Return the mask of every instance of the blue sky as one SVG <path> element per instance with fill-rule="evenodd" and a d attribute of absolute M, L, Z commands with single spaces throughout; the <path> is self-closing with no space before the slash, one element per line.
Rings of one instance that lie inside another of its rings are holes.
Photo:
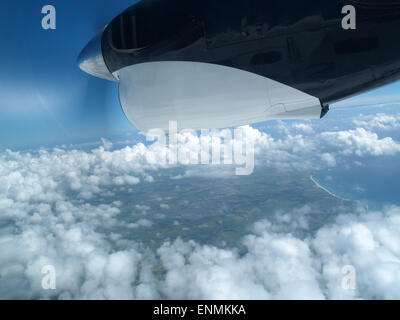
<path fill-rule="evenodd" d="M 101 137 L 115 136 L 138 132 L 124 116 L 118 101 L 117 84 L 94 78 L 81 72 L 77 66 L 76 60 L 81 50 L 92 37 L 107 23 L 120 12 L 134 3 L 134 0 L 99 0 L 95 2 L 91 0 L 74 1 L 58 0 L 34 1 L 2 1 L 0 5 L 0 35 L 2 42 L 0 53 L 2 65 L 0 92 L 0 151 L 6 148 L 19 149 L 28 149 L 59 144 L 79 143 L 97 140 Z M 399 82 L 359 98 L 353 99 L 351 103 L 377 101 L 381 101 L 384 95 L 392 102 L 400 87 Z M 57 30 L 42 30 L 41 23 L 42 17 L 41 8 L 47 4 L 55 5 L 57 12 Z"/>
<path fill-rule="evenodd" d="M 116 15 L 136 1 L 120 0 L 115 1 L 103 0 L 86 0 L 80 1 L 52 0 L 34 1 L 2 1 L 0 5 L 0 35 L 2 44 L 0 54 L 2 65 L 0 92 L 0 148 L 27 148 L 64 143 L 81 142 L 135 130 L 125 118 L 118 103 L 117 84 L 97 79 L 85 74 L 77 67 L 76 60 L 81 50 L 96 33 Z M 42 15 L 41 10 L 45 4 L 55 5 L 57 13 L 57 30 L 43 30 L 41 26 Z M 104 98 L 106 103 L 101 103 Z"/>

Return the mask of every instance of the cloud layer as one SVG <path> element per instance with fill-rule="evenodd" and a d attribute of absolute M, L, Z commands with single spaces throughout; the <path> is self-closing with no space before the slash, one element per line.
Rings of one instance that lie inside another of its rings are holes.
<path fill-rule="evenodd" d="M 162 146 L 139 144 L 114 151 L 112 144 L 104 140 L 103 145 L 90 151 L 57 148 L 30 153 L 6 151 L 0 154 L 0 298 L 115 299 L 278 299 L 282 298 L 319 299 L 342 299 L 365 298 L 391 299 L 400 298 L 400 207 L 388 207 L 380 211 L 372 212 L 359 207 L 352 212 L 339 208 L 335 209 L 338 217 L 318 230 L 311 230 L 308 221 L 314 209 L 306 205 L 291 211 L 277 211 L 274 219 L 259 221 L 242 241 L 242 249 L 205 246 L 197 242 L 172 239 L 152 252 L 147 244 L 135 242 L 115 230 L 123 225 L 134 231 L 141 227 L 153 232 L 152 216 L 127 222 L 121 212 L 122 203 L 117 196 L 119 188 L 139 188 L 142 183 L 157 183 L 157 176 L 170 167 L 156 160 L 165 151 Z M 400 153 L 400 144 L 391 138 L 383 138 L 366 128 L 316 133 L 310 124 L 294 124 L 283 138 L 277 139 L 266 133 L 248 126 L 244 127 L 247 139 L 251 140 L 255 147 L 256 165 L 271 167 L 281 170 L 305 170 L 333 167 L 348 156 L 392 156 Z M 44 265 L 53 265 L 57 271 L 57 290 L 45 291 L 41 286 L 43 275 L 41 271 Z M 355 291 L 342 288 L 343 268 L 347 266 L 355 267 L 357 279 Z M 198 136 L 190 135 L 182 139 L 181 146 L 189 153 L 200 148 Z M 199 168 L 188 166 L 186 172 L 188 177 L 198 174 L 208 177 L 216 177 L 212 166 Z M 148 213 L 150 209 L 132 200 L 132 208 Z M 111 204 L 103 200 L 106 194 L 116 199 Z M 226 170 L 225 174 L 234 174 L 232 170 Z M 167 208 L 161 204 L 160 210 Z"/>
<path fill-rule="evenodd" d="M 251 234 L 243 238 L 242 242 L 247 251 L 243 256 L 236 250 L 201 245 L 192 241 L 186 242 L 179 239 L 164 244 L 156 252 L 150 252 L 138 243 L 125 242 L 126 250 L 113 250 L 113 235 L 97 232 L 90 223 L 78 222 L 65 227 L 63 218 L 52 212 L 41 224 L 31 224 L 17 232 L 12 232 L 0 238 L 2 283 L 0 294 L 2 298 L 116 299 L 352 299 L 400 299 L 400 207 L 390 207 L 381 212 L 368 212 L 360 208 L 356 214 L 342 213 L 333 223 L 318 230 L 314 235 L 303 238 L 294 236 L 286 232 L 287 224 L 308 229 L 307 225 L 300 222 L 313 211 L 309 208 L 287 213 L 279 213 L 279 219 L 273 223 L 266 220 L 256 223 Z M 54 265 L 57 271 L 57 291 L 44 291 L 41 286 L 42 277 L 41 270 L 44 265 Z M 346 266 L 354 266 L 356 273 L 356 290 L 348 290 L 342 285 L 345 275 L 343 271 Z M 165 272 L 165 278 L 161 280 L 155 277 L 151 270 L 160 264 Z M 112 208 L 104 208 L 104 212 L 98 212 L 96 216 L 100 218 Z"/>

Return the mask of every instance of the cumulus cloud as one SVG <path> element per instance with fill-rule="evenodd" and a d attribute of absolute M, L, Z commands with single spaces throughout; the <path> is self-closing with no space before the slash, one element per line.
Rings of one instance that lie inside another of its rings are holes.
<path fill-rule="evenodd" d="M 315 131 L 314 130 L 309 124 L 301 123 L 297 123 L 292 126 L 297 130 L 301 131 L 307 134 L 311 134 Z"/>
<path fill-rule="evenodd" d="M 132 229 L 136 229 L 140 227 L 150 227 L 152 226 L 152 222 L 150 220 L 146 219 L 141 219 L 137 221 L 138 222 L 128 224 L 127 227 Z"/>
<path fill-rule="evenodd" d="M 325 281 L 325 290 L 327 295 L 334 298 L 400 299 L 400 236 L 398 232 L 400 220 L 400 209 L 396 207 L 390 207 L 381 212 L 361 212 L 357 215 L 343 215 L 339 217 L 334 225 L 322 228 L 310 243 L 317 252 L 321 266 L 322 276 Z M 337 274 L 343 265 L 353 265 L 357 273 L 357 289 L 353 291 L 343 291 L 337 281 Z"/>
<path fill-rule="evenodd" d="M 141 143 L 112 151 L 112 144 L 103 139 L 103 145 L 90 151 L 55 148 L 51 150 L 42 149 L 34 153 L 13 152 L 9 150 L 0 154 L 0 192 L 7 201 L 56 201 L 65 199 L 69 193 L 74 193 L 80 198 L 88 200 L 108 187 L 134 186 L 142 182 L 154 182 L 151 171 L 173 167 L 161 159 L 164 153 L 168 151 L 169 147 L 155 143 L 147 146 Z M 277 167 L 290 167 L 311 166 L 309 161 L 299 161 L 303 156 L 310 153 L 315 147 L 313 142 L 307 141 L 302 135 L 289 136 L 284 139 L 274 139 L 269 135 L 246 125 L 244 129 L 245 135 L 227 142 L 230 146 L 249 142 L 254 144 L 256 156 L 260 157 L 259 164 Z M 204 147 L 198 137 L 189 133 L 183 133 L 178 146 L 184 154 L 192 154 Z M 213 140 L 212 144 L 222 145 L 223 141 L 218 140 Z M 211 140 L 210 136 L 206 136 L 205 140 Z M 226 170 L 233 172 L 227 165 Z M 211 147 L 206 151 L 211 154 Z M 202 166 L 203 172 L 208 172 Z"/>
<path fill-rule="evenodd" d="M 321 160 L 327 164 L 327 166 L 331 167 L 335 167 L 336 165 L 336 159 L 334 155 L 329 153 L 325 153 L 321 155 Z"/>
<path fill-rule="evenodd" d="M 123 225 L 127 228 L 136 229 L 142 227 L 151 227 L 152 223 L 146 219 L 140 219 L 136 223 L 128 224 L 119 217 L 121 211 L 114 206 L 104 205 L 94 206 L 86 204 L 78 205 L 63 201 L 50 205 L 19 205 L 15 208 L 15 202 L 10 208 L 8 218 L 1 217 L 0 240 L 0 298 L 25 299 L 51 298 L 64 299 L 125 299 L 146 298 L 148 287 L 153 285 L 152 262 L 145 250 L 139 250 L 137 244 L 113 232 Z M 42 268 L 48 265 L 54 266 L 56 271 L 57 290 L 43 291 L 41 283 L 43 277 Z M 152 299 L 157 297 L 153 291 Z"/>
<path fill-rule="evenodd" d="M 323 132 L 321 135 L 322 139 L 338 149 L 340 153 L 348 155 L 351 154 L 355 154 L 359 156 L 370 155 L 375 156 L 390 155 L 394 155 L 400 152 L 400 144 L 389 137 L 379 139 L 379 136 L 375 132 L 368 131 L 363 128 L 358 128 L 354 130 L 331 132 Z"/>
<path fill-rule="evenodd" d="M 176 299 L 329 299 L 398 299 L 400 295 L 400 237 L 398 232 L 400 225 L 400 207 L 390 207 L 381 212 L 367 212 L 361 208 L 357 214 L 342 214 L 333 223 L 323 227 L 313 236 L 309 236 L 303 239 L 284 232 L 279 232 L 270 221 L 261 221 L 255 225 L 253 234 L 244 238 L 243 243 L 247 250 L 245 256 L 240 256 L 237 251 L 199 245 L 193 242 L 184 242 L 180 240 L 164 245 L 157 251 L 167 272 L 165 281 L 160 285 L 160 290 L 165 297 Z M 343 286 L 344 272 L 347 266 L 352 266 L 356 272 L 356 286 L 353 290 Z M 308 207 L 304 207 L 294 214 L 308 215 L 313 211 Z"/>
<path fill-rule="evenodd" d="M 251 140 L 255 150 L 256 160 L 256 165 L 265 166 L 281 169 L 286 169 L 306 170 L 315 167 L 318 163 L 313 155 L 318 148 L 317 142 L 312 139 L 308 139 L 300 134 L 293 135 L 289 134 L 281 139 L 275 139 L 270 134 L 260 131 L 249 126 L 245 127 L 246 139 Z"/>
<path fill-rule="evenodd" d="M 146 259 L 146 254 L 135 249 L 135 244 L 114 231 L 123 227 L 128 229 L 149 228 L 153 225 L 150 220 L 141 218 L 135 222 L 121 220 L 121 207 L 123 203 L 117 199 L 110 204 L 102 204 L 101 197 L 109 192 L 109 188 L 117 188 L 136 185 L 150 176 L 145 170 L 154 170 L 155 166 L 146 161 L 146 156 L 154 153 L 152 146 L 148 147 L 141 144 L 112 151 L 112 145 L 104 140 L 103 145 L 88 152 L 81 150 L 68 150 L 56 148 L 52 150 L 40 150 L 35 153 L 27 153 L 7 151 L 0 155 L 0 298 L 7 298 L 90 298 L 113 299 L 120 298 L 133 299 L 137 294 L 131 289 L 138 277 L 148 278 L 146 269 L 136 275 L 140 269 L 139 263 Z M 41 270 L 44 265 L 53 265 L 57 271 L 58 290 L 51 292 L 44 291 L 41 286 L 42 275 Z M 133 210 L 145 215 L 150 208 L 138 203 Z M 146 287 L 144 279 L 137 288 L 138 292 L 146 292 Z M 91 204 L 88 200 L 95 200 L 95 204 Z"/>
<path fill-rule="evenodd" d="M 345 212 L 329 224 L 311 232 L 313 208 L 307 205 L 291 212 L 279 211 L 269 220 L 260 221 L 242 241 L 243 253 L 234 248 L 222 248 L 176 239 L 166 242 L 153 251 L 148 248 L 148 243 L 138 243 L 130 239 L 129 232 L 118 232 L 127 227 L 131 233 L 143 227 L 154 234 L 151 207 L 132 201 L 131 208 L 147 218 L 122 215 L 123 200 L 115 197 L 111 203 L 103 203 L 102 197 L 117 188 L 140 188 L 140 183 L 154 183 L 155 171 L 172 167 L 158 160 L 164 150 L 164 146 L 139 144 L 115 150 L 110 142 L 103 140 L 102 146 L 89 151 L 56 149 L 28 153 L 7 151 L 0 154 L 0 298 L 117 299 L 265 299 L 294 298 L 320 299 L 329 298 L 399 298 L 400 220 L 400 207 L 390 207 L 381 212 L 370 212 L 360 209 L 355 213 Z M 320 166 L 334 166 L 340 154 L 373 155 L 392 155 L 400 152 L 400 145 L 391 138 L 379 139 L 378 135 L 364 129 L 323 133 L 309 139 L 300 134 L 288 135 L 279 139 L 246 125 L 246 138 L 254 145 L 257 164 L 280 169 L 308 170 Z M 42 267 L 46 265 L 53 265 L 57 271 L 57 290 L 47 292 L 41 288 Z M 357 289 L 352 291 L 342 289 L 342 268 L 347 265 L 353 266 L 357 272 Z M 181 147 L 193 153 L 199 148 L 200 139 L 187 133 Z M 188 166 L 183 178 L 199 174 L 216 177 L 214 169 Z M 173 210 L 172 201 L 158 203 L 159 211 Z M 319 142 L 320 138 L 340 151 L 325 151 Z M 156 277 L 152 271 L 161 269 L 165 278 Z"/>
<path fill-rule="evenodd" d="M 396 114 L 392 115 L 388 114 L 380 113 L 376 115 L 362 116 L 358 119 L 353 120 L 353 123 L 357 126 L 365 128 L 371 130 L 394 130 L 400 128 L 400 114 Z"/>
<path fill-rule="evenodd" d="M 333 222 L 303 236 L 297 236 L 287 232 L 285 226 L 295 223 L 310 232 L 306 216 L 314 214 L 310 205 L 291 212 L 277 212 L 275 220 L 263 220 L 255 224 L 251 233 L 241 241 L 247 253 L 240 255 L 238 250 L 201 245 L 193 241 L 176 240 L 164 243 L 156 252 L 151 252 L 140 244 L 129 242 L 125 249 L 115 250 L 111 244 L 113 237 L 96 231 L 89 223 L 76 222 L 64 227 L 55 213 L 48 215 L 46 223 L 18 224 L 21 230 L 10 232 L 0 238 L 1 257 L 0 268 L 1 279 L 0 296 L 4 298 L 112 299 L 343 299 L 400 299 L 400 285 L 400 207 L 389 207 L 380 212 L 369 212 L 361 208 L 355 213 L 342 212 Z M 45 265 L 54 265 L 57 271 L 57 288 L 54 292 L 41 290 L 41 268 Z M 351 266 L 356 272 L 356 286 L 353 290 L 343 287 L 344 271 L 346 266 Z M 156 278 L 152 272 L 158 261 L 166 273 L 163 279 Z"/>
<path fill-rule="evenodd" d="M 167 271 L 165 282 L 160 285 L 163 295 L 175 299 L 274 299 L 279 298 L 320 299 L 324 297 L 319 289 L 318 281 L 316 281 L 311 252 L 305 243 L 288 235 L 281 235 L 271 234 L 266 232 L 259 235 L 252 235 L 245 238 L 243 242 L 249 252 L 241 258 L 237 251 L 197 245 L 193 242 L 185 243 L 179 240 L 171 244 L 167 244 L 160 248 L 158 252 Z"/>
<path fill-rule="evenodd" d="M 110 188 L 127 187 L 131 188 L 143 182 L 151 183 L 155 181 L 151 173 L 157 170 L 175 167 L 163 161 L 163 155 L 169 151 L 169 146 L 164 146 L 157 143 L 146 145 L 141 143 L 114 150 L 111 143 L 104 139 L 100 147 L 87 151 L 75 149 L 70 151 L 59 147 L 52 150 L 43 149 L 33 153 L 13 152 L 9 150 L 0 154 L 0 187 L 1 201 L 38 201 L 53 202 L 65 199 L 72 194 L 81 199 L 88 200 Z M 298 134 L 289 134 L 278 139 L 269 134 L 248 126 L 241 127 L 245 135 L 227 141 L 211 139 L 211 135 L 200 138 L 192 133 L 187 132 L 180 135 L 178 147 L 185 154 L 191 155 L 209 153 L 209 158 L 212 159 L 212 148 L 204 140 L 213 145 L 217 144 L 222 156 L 226 156 L 221 145 L 225 142 L 228 146 L 227 150 L 232 150 L 241 144 L 254 146 L 255 166 L 264 166 L 286 170 L 292 169 L 301 170 L 318 169 L 335 166 L 340 156 L 354 154 L 360 156 L 371 155 L 375 156 L 399 154 L 400 144 L 389 137 L 381 138 L 375 133 L 362 128 L 346 131 L 324 132 L 308 137 Z M 179 178 L 198 176 L 219 176 L 234 175 L 235 164 L 227 165 L 221 162 L 216 165 L 200 166 L 186 166 L 186 173 L 174 177 Z M 223 137 L 227 130 L 223 130 L 219 132 Z M 296 124 L 304 129 L 305 124 Z"/>
<path fill-rule="evenodd" d="M 85 199 L 89 199 L 95 194 L 99 194 L 104 187 L 139 184 L 141 177 L 145 178 L 149 175 L 144 170 L 152 170 L 155 166 L 146 162 L 146 156 L 154 152 L 142 144 L 138 144 L 133 147 L 128 147 L 110 152 L 101 147 L 88 152 L 81 150 L 75 150 L 55 149 L 51 151 L 41 149 L 37 154 L 13 152 L 8 150 L 0 155 L 1 170 L 0 179 L 0 192 L 9 199 L 20 201 L 54 201 L 61 200 L 66 197 L 68 192 L 72 192 Z"/>

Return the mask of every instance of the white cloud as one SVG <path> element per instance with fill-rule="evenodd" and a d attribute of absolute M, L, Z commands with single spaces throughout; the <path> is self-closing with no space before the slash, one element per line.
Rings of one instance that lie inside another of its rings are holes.
<path fill-rule="evenodd" d="M 0 207 L 4 201 L 37 201 L 52 202 L 64 200 L 72 193 L 77 197 L 86 200 L 105 192 L 111 192 L 110 188 L 126 187 L 131 188 L 142 182 L 151 183 L 155 181 L 152 175 L 153 170 L 172 168 L 161 161 L 161 155 L 165 150 L 164 146 L 156 144 L 146 146 L 140 143 L 133 146 L 111 151 L 113 145 L 104 139 L 101 146 L 88 152 L 81 150 L 68 150 L 57 148 L 50 150 L 41 150 L 35 153 L 24 153 L 8 151 L 0 154 Z M 307 170 L 335 166 L 341 155 L 355 154 L 359 156 L 370 155 L 378 156 L 383 155 L 396 155 L 400 150 L 400 144 L 389 137 L 380 139 L 377 134 L 362 128 L 347 131 L 325 132 L 308 137 L 299 134 L 293 135 L 289 134 L 280 139 L 273 138 L 270 134 L 262 132 L 249 126 L 244 126 L 245 139 L 254 145 L 255 153 L 256 167 L 265 166 L 285 170 L 293 169 L 300 170 Z M 176 178 L 199 176 L 225 177 L 234 174 L 235 165 L 219 165 L 201 166 L 185 166 L 186 173 L 180 174 Z M 180 146 L 189 153 L 200 148 L 200 139 L 186 132 L 184 141 Z M 327 147 L 334 147 L 334 150 L 327 150 Z M 234 140 L 231 144 L 237 144 L 238 140 Z"/>
<path fill-rule="evenodd" d="M 140 182 L 140 176 L 147 177 L 145 170 L 149 170 L 163 166 L 150 165 L 146 160 L 146 155 L 152 152 L 142 144 L 138 144 L 133 147 L 127 147 L 123 149 L 110 152 L 100 147 L 89 152 L 74 150 L 69 151 L 61 149 L 55 149 L 51 151 L 42 150 L 37 154 L 12 152 L 8 151 L 0 155 L 1 170 L 0 175 L 0 190 L 6 198 L 21 201 L 55 201 L 64 199 L 68 192 L 76 192 L 80 198 L 89 199 L 95 194 L 99 194 L 104 187 L 113 187 L 127 184 L 134 185 Z"/>
<path fill-rule="evenodd" d="M 108 206 L 97 208 L 86 205 L 76 206 L 61 203 L 57 208 L 41 207 L 29 207 L 24 218 L 18 217 L 10 229 L 2 229 L 0 240 L 0 272 L 1 276 L 0 297 L 5 298 L 128 299 L 301 299 L 362 299 L 400 299 L 400 207 L 390 207 L 381 212 L 368 212 L 362 209 L 353 214 L 343 213 L 330 224 L 320 228 L 316 233 L 310 233 L 309 219 L 313 214 L 313 208 L 307 205 L 292 212 L 277 212 L 273 220 L 264 220 L 254 225 L 253 232 L 241 241 L 248 252 L 241 256 L 236 249 L 225 249 L 197 244 L 193 241 L 185 242 L 179 239 L 162 245 L 157 251 L 166 274 L 165 280 L 157 280 L 151 271 L 155 265 L 156 254 L 148 251 L 145 245 L 98 231 L 93 224 L 97 220 L 97 226 L 111 226 L 113 217 L 118 214 L 118 209 Z M 41 268 L 47 264 L 55 265 L 57 272 L 57 291 L 50 292 L 41 289 Z M 342 286 L 342 268 L 348 265 L 354 266 L 357 273 L 356 290 L 345 290 Z M 292 232 L 299 229 L 307 230 L 305 238 Z M 126 249 L 117 249 L 111 244 L 118 240 Z M 148 227 L 150 222 L 143 219 L 137 223 Z M 41 219 L 36 219 L 30 212 L 36 212 Z"/>
<path fill-rule="evenodd" d="M 262 132 L 247 125 L 245 129 L 247 139 L 251 139 L 255 149 L 256 159 L 256 166 L 266 166 L 281 169 L 294 169 L 303 170 L 313 168 L 317 165 L 313 156 L 313 155 L 317 149 L 317 144 L 313 139 L 309 139 L 300 134 L 294 135 L 289 134 L 282 139 L 275 139 L 267 133 Z"/>
<path fill-rule="evenodd" d="M 173 167 L 162 162 L 161 155 L 166 149 L 157 143 L 147 146 L 140 143 L 133 146 L 111 151 L 112 147 L 111 143 L 103 139 L 103 145 L 88 152 L 81 150 L 68 150 L 57 148 L 50 150 L 43 149 L 35 153 L 26 153 L 7 151 L 0 154 L 0 201 L 35 201 L 54 202 L 68 198 L 70 193 L 74 193 L 79 198 L 87 200 L 103 192 L 107 188 L 113 188 L 125 186 L 134 186 L 143 181 L 154 182 L 151 172 L 155 170 Z M 312 167 L 311 160 L 303 158 L 315 149 L 314 142 L 305 139 L 302 135 L 289 136 L 284 139 L 275 140 L 269 135 L 248 126 L 244 128 L 247 140 L 254 142 L 259 164 L 280 168 L 301 168 Z M 199 175 L 208 174 L 214 170 L 218 177 L 218 172 L 226 172 L 220 176 L 234 174 L 234 166 L 212 166 L 205 166 L 187 167 L 189 171 L 195 172 Z M 200 139 L 186 132 L 184 142 L 179 146 L 188 153 L 200 149 Z M 233 140 L 231 144 L 237 144 L 239 140 Z"/>
<path fill-rule="evenodd" d="M 127 227 L 132 229 L 136 229 L 140 227 L 151 227 L 153 225 L 151 221 L 147 219 L 140 219 L 135 223 L 131 223 L 127 225 Z"/>
<path fill-rule="evenodd" d="M 179 240 L 164 245 L 159 251 L 163 263 L 168 271 L 166 279 L 161 288 L 165 296 L 175 299 L 287 299 L 398 299 L 400 295 L 400 236 L 398 232 L 400 225 L 400 207 L 391 207 L 382 212 L 369 212 L 361 211 L 357 214 L 340 215 L 333 224 L 321 228 L 314 237 L 310 236 L 304 239 L 296 238 L 289 234 L 273 231 L 275 227 L 268 220 L 255 225 L 255 233 L 244 238 L 243 243 L 247 249 L 247 254 L 240 257 L 236 251 L 198 245 L 193 242 L 183 242 Z M 356 290 L 347 290 L 342 287 L 343 268 L 349 265 L 354 266 L 356 273 Z M 310 213 L 309 208 L 302 208 L 304 214 Z"/>
<path fill-rule="evenodd" d="M 241 256 L 236 249 L 206 246 L 190 241 L 177 240 L 165 243 L 154 253 L 145 244 L 133 242 L 125 232 L 118 232 L 122 227 L 135 229 L 141 227 L 152 228 L 151 207 L 132 201 L 132 208 L 149 219 L 127 217 L 121 214 L 121 207 L 126 206 L 125 200 L 116 198 L 109 204 L 101 204 L 101 197 L 113 188 L 136 188 L 137 184 L 154 179 L 148 174 L 158 169 L 169 168 L 156 162 L 148 163 L 147 158 L 158 159 L 160 148 L 141 144 L 112 151 L 113 146 L 104 140 L 103 146 L 89 151 L 55 149 L 50 151 L 42 150 L 36 153 L 19 153 L 8 151 L 0 155 L 0 298 L 122 299 L 191 298 L 207 299 L 348 298 L 400 298 L 400 235 L 400 208 L 392 207 L 380 212 L 359 212 L 340 216 L 332 224 L 320 228 L 315 235 L 310 234 L 310 219 L 314 209 L 307 205 L 292 212 L 276 212 L 271 221 L 264 220 L 256 224 L 252 233 L 241 241 L 248 252 Z M 275 139 L 270 135 L 246 126 L 247 139 L 254 141 L 259 164 L 281 169 L 311 169 L 322 161 L 325 166 L 333 166 L 340 152 L 325 152 L 318 141 L 320 137 L 346 154 L 368 155 L 391 155 L 400 151 L 400 145 L 390 138 L 381 139 L 375 134 L 364 129 L 325 133 L 314 138 L 306 138 L 301 135 L 289 135 L 281 139 Z M 49 263 L 57 269 L 57 290 L 53 292 L 41 289 L 41 268 Z M 353 265 L 357 271 L 357 290 L 347 291 L 341 287 L 342 267 L 346 265 Z M 160 280 L 153 275 L 152 270 L 159 262 L 158 257 L 166 273 L 165 279 Z M 214 177 L 215 172 L 206 168 L 201 171 Z M 197 144 L 195 139 L 185 139 L 190 144 Z M 174 209 L 169 199 L 169 210 Z M 190 151 L 197 146 L 188 145 Z M 89 202 L 96 199 L 96 205 Z"/>
<path fill-rule="evenodd" d="M 249 252 L 241 258 L 236 251 L 220 249 L 214 247 L 200 246 L 192 242 L 186 243 L 178 240 L 171 244 L 164 245 L 158 252 L 167 271 L 166 280 L 160 287 L 165 296 L 175 299 L 249 299 L 306 298 L 323 299 L 322 295 L 315 277 L 315 272 L 312 266 L 312 255 L 307 245 L 303 242 L 288 235 L 281 236 L 267 233 L 260 235 L 253 235 L 245 238 L 244 243 Z"/>
<path fill-rule="evenodd" d="M 394 155 L 400 152 L 400 144 L 393 140 L 392 138 L 388 137 L 381 139 L 380 140 L 377 134 L 366 130 L 363 128 L 358 128 L 354 130 L 331 132 L 325 132 L 321 134 L 322 139 L 323 139 L 331 145 L 337 148 L 339 153 L 348 155 L 351 154 L 355 154 L 359 156 L 370 155 L 375 156 L 390 155 Z"/>
<path fill-rule="evenodd" d="M 336 165 L 336 160 L 335 156 L 329 153 L 325 153 L 321 155 L 321 160 L 327 164 L 327 166 L 331 167 L 335 167 Z"/>
<path fill-rule="evenodd" d="M 318 254 L 322 269 L 322 276 L 325 281 L 326 294 L 333 298 L 396 299 L 400 299 L 400 236 L 398 232 L 400 225 L 400 208 L 396 207 L 386 208 L 383 212 L 361 212 L 357 215 L 343 215 L 338 218 L 336 224 L 321 229 L 311 243 Z M 353 265 L 357 272 L 357 291 L 343 291 L 338 281 L 338 271 L 345 265 Z"/>
<path fill-rule="evenodd" d="M 354 124 L 360 127 L 363 127 L 370 130 L 394 130 L 400 128 L 400 114 L 391 115 L 382 113 L 370 116 L 360 116 L 360 118 L 353 120 Z"/>
<path fill-rule="evenodd" d="M 114 218 L 120 214 L 119 209 L 106 205 L 101 205 L 96 207 L 89 205 L 75 205 L 70 202 L 57 202 L 54 207 L 20 204 L 24 211 L 9 219 L 10 229 L 6 228 L 1 229 L 0 244 L 0 298 L 20 298 L 35 299 L 39 298 L 82 299 L 129 299 L 140 298 L 135 291 L 145 291 L 147 281 L 153 280 L 146 269 L 142 269 L 139 263 L 145 263 L 147 267 L 151 269 L 151 261 L 147 262 L 146 253 L 138 250 L 135 243 L 119 236 L 115 237 L 109 231 L 122 222 Z M 44 291 L 41 286 L 42 275 L 41 270 L 44 265 L 53 265 L 57 272 L 57 291 Z M 135 227 L 151 227 L 152 223 L 144 218 L 137 221 Z M 127 249 L 116 249 L 112 242 L 121 242 Z M 136 285 L 136 277 L 143 278 L 140 286 Z"/>
<path fill-rule="evenodd" d="M 310 125 L 303 123 L 298 123 L 293 125 L 294 128 L 300 131 L 302 131 L 307 134 L 311 134 L 315 131 L 314 130 Z"/>

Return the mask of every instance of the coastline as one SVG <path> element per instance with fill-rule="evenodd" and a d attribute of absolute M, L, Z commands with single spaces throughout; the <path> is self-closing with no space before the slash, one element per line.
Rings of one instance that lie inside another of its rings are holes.
<path fill-rule="evenodd" d="M 351 201 L 353 200 L 342 198 L 333 193 L 326 188 L 321 185 L 314 179 L 312 175 L 310 175 L 310 179 L 316 186 L 317 187 L 328 193 L 330 195 L 340 200 L 345 201 Z"/>

